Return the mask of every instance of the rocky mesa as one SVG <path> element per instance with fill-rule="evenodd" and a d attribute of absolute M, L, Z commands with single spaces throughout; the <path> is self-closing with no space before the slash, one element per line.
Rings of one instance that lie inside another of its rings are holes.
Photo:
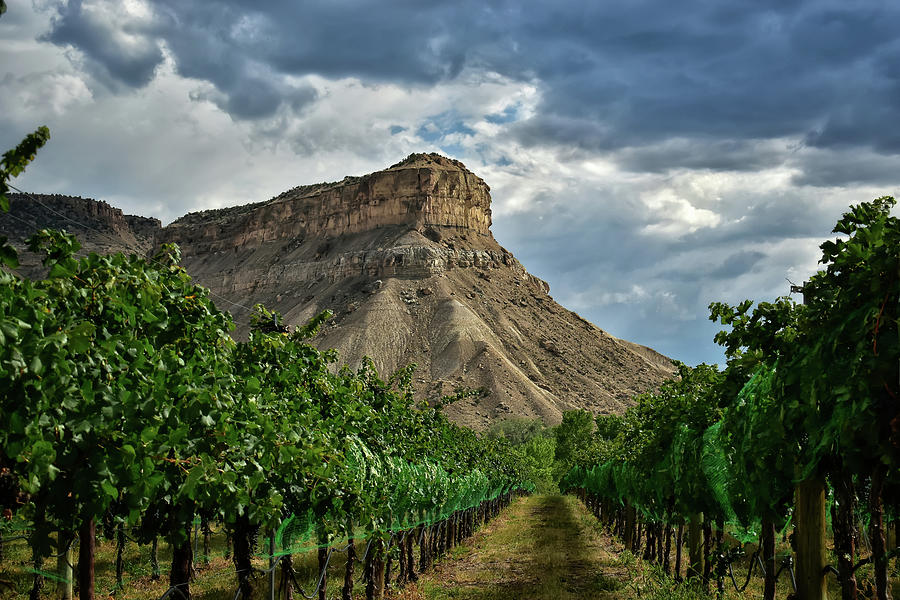
<path fill-rule="evenodd" d="M 114 250 L 113 231 L 128 249 L 175 241 L 182 249 L 184 267 L 196 280 L 226 300 L 241 335 L 246 333 L 250 307 L 259 302 L 283 314 L 287 323 L 298 326 L 325 308 L 336 315 L 316 340 L 318 346 L 338 349 L 342 361 L 354 366 L 368 355 L 384 375 L 409 363 L 416 363 L 416 394 L 433 399 L 462 387 L 483 390 L 484 395 L 448 405 L 445 410 L 455 422 L 481 429 L 494 420 L 517 416 L 535 417 L 557 424 L 563 411 L 579 407 L 602 413 L 622 412 L 634 394 L 656 386 L 673 372 L 672 361 L 649 348 L 615 338 L 553 301 L 546 283 L 531 275 L 491 234 L 490 188 L 459 161 L 433 154 L 415 154 L 385 170 L 336 182 L 293 188 L 266 202 L 189 214 L 164 227 L 122 215 L 126 227 L 109 228 L 105 250 Z M 0 234 L 18 225 L 0 214 Z M 14 217 L 29 201 L 18 196 L 13 202 Z M 45 207 L 30 204 L 32 222 Z M 80 237 L 98 237 L 98 230 L 79 232 Z"/>

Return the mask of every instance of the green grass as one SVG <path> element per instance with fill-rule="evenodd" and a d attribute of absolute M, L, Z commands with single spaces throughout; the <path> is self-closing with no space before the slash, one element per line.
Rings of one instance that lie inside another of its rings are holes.
<path fill-rule="evenodd" d="M 157 600 L 168 588 L 168 576 L 172 553 L 169 545 L 161 541 L 158 552 L 161 574 L 157 581 L 152 578 L 150 546 L 140 546 L 130 540 L 126 545 L 124 556 L 125 574 L 123 578 L 123 588 L 116 597 L 132 600 Z M 202 555 L 195 558 L 195 577 L 191 584 L 192 597 L 198 600 L 216 600 L 233 597 L 238 584 L 232 561 L 225 558 L 225 534 L 221 531 L 213 531 L 209 564 L 205 564 Z M 26 598 L 32 586 L 32 569 L 29 546 L 23 540 L 4 545 L 4 557 L 0 564 L 0 599 Z M 98 538 L 95 566 L 95 586 L 97 597 L 104 598 L 112 595 L 115 587 L 115 567 L 116 547 L 114 541 Z M 315 588 L 315 580 L 319 573 L 316 552 L 312 551 L 293 556 L 294 567 L 298 581 L 303 583 L 308 594 Z M 334 552 L 329 564 L 328 597 L 338 594 L 343 581 L 343 573 L 346 562 L 346 553 Z M 261 599 L 266 598 L 267 578 L 261 574 L 254 578 L 255 596 Z M 56 582 L 46 579 L 41 598 L 56 598 Z M 56 572 L 56 558 L 46 559 L 41 570 L 52 573 Z M 261 569 L 268 568 L 267 558 L 257 556 L 254 560 L 254 566 Z M 357 544 L 360 557 L 365 549 L 365 545 Z M 281 584 L 280 570 L 277 570 L 276 586 Z M 362 570 L 358 564 L 355 569 L 357 579 Z M 199 547 L 201 555 L 203 547 L 201 540 Z M 357 589 L 362 590 L 361 584 L 357 584 Z"/>
<path fill-rule="evenodd" d="M 585 530 L 575 499 L 558 495 L 531 496 L 517 501 L 483 532 L 476 535 L 466 546 L 472 548 L 459 560 L 447 560 L 438 565 L 434 573 L 426 576 L 409 597 L 436 600 L 540 599 L 617 598 L 622 587 L 620 567 L 616 564 L 614 555 L 603 550 L 598 537 Z"/>

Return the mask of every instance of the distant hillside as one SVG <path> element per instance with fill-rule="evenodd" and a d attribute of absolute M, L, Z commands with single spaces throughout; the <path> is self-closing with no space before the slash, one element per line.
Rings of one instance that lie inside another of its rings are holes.
<path fill-rule="evenodd" d="M 104 202 L 85 198 L 52 194 L 9 194 L 11 213 L 0 213 L 0 235 L 4 235 L 20 249 L 21 275 L 32 277 L 40 275 L 42 270 L 39 257 L 24 250 L 26 240 L 32 233 L 45 228 L 66 230 L 76 235 L 82 246 L 81 255 L 92 252 L 105 253 L 121 251 L 145 254 L 153 248 L 162 226 L 158 219 L 128 215 Z"/>

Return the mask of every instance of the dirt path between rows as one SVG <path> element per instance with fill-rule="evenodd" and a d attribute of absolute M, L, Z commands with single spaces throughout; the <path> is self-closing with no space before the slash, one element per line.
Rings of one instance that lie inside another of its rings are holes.
<path fill-rule="evenodd" d="M 396 596 L 405 600 L 432 600 L 455 599 L 473 600 L 536 599 L 606 599 L 621 598 L 627 571 L 609 549 L 609 540 L 602 540 L 595 526 L 596 522 L 573 497 L 554 495 L 523 498 L 512 505 L 499 517 L 439 564 L 416 585 L 411 586 Z"/>

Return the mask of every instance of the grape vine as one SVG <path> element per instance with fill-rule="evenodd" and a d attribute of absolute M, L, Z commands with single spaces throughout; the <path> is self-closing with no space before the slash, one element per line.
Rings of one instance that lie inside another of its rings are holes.
<path fill-rule="evenodd" d="M 688 524 L 691 573 L 709 583 L 713 573 L 722 585 L 724 549 L 713 550 L 727 523 L 738 539 L 753 540 L 760 536 L 766 562 L 765 598 L 775 598 L 775 528 L 784 528 L 792 517 L 796 530 L 799 597 L 817 598 L 824 576 L 824 507 L 817 520 L 806 509 L 812 491 L 830 498 L 838 575 L 844 599 L 857 598 L 855 528 L 858 520 L 868 521 L 877 598 L 889 599 L 885 511 L 894 522 L 900 515 L 900 403 L 898 399 L 900 276 L 900 220 L 892 215 L 895 199 L 886 197 L 851 207 L 833 229 L 841 237 L 822 243 L 822 267 L 802 288 L 806 302 L 799 305 L 786 296 L 773 302 L 711 303 L 711 319 L 729 327 L 715 337 L 726 349 L 727 367 L 679 365 L 678 377 L 664 384 L 659 391 L 641 395 L 622 418 L 605 418 L 595 450 L 568 473 L 561 486 L 575 489 L 624 536 L 627 544 L 636 549 L 636 519 L 643 518 L 650 540 L 657 544 L 664 530 Z M 803 556 L 812 527 L 819 527 L 821 558 Z"/>
<path fill-rule="evenodd" d="M 153 259 L 123 255 L 74 257 L 80 246 L 71 235 L 44 230 L 29 239 L 30 248 L 43 253 L 48 278 L 33 282 L 0 272 L 0 410 L 10 424 L 0 432 L 3 466 L 15 475 L 20 490 L 4 508 L 29 521 L 36 568 L 51 551 L 52 532 L 79 533 L 82 552 L 93 547 L 94 523 L 110 517 L 124 526 L 135 527 L 144 542 L 163 536 L 176 548 L 169 582 L 188 596 L 191 558 L 190 531 L 196 515 L 223 523 L 235 533 L 235 562 L 245 597 L 250 597 L 250 537 L 259 529 L 275 531 L 290 515 L 308 521 L 318 544 L 360 535 L 385 543 L 393 532 L 443 520 L 523 485 L 521 458 L 502 442 L 486 440 L 448 422 L 439 411 L 413 400 L 410 367 L 384 382 L 368 361 L 357 370 L 337 368 L 335 352 L 317 350 L 307 340 L 329 316 L 326 312 L 296 331 L 282 326 L 280 316 L 257 306 L 249 339 L 239 343 L 230 338 L 231 318 L 216 308 L 205 289 L 194 284 L 180 266 L 177 247 L 164 247 Z M 81 555 L 79 585 L 84 598 L 92 588 L 91 560 Z"/>

